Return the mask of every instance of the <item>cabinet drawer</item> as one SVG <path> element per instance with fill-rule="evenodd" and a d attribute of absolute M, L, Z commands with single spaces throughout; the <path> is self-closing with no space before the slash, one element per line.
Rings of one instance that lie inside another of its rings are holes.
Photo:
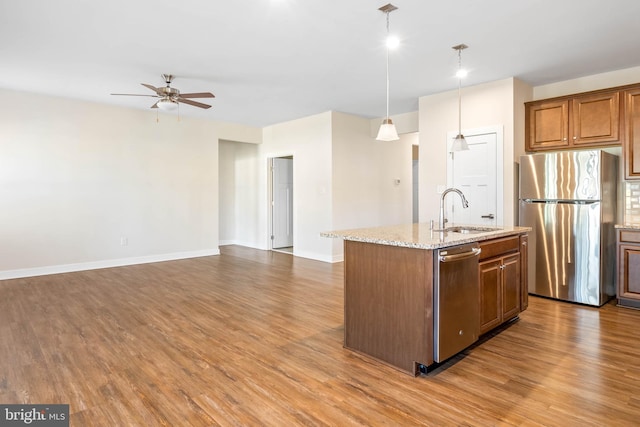
<path fill-rule="evenodd" d="M 621 230 L 619 233 L 619 241 L 622 242 L 640 243 L 640 230 L 636 231 L 626 230 Z"/>
<path fill-rule="evenodd" d="M 511 252 L 517 252 L 519 249 L 519 235 L 503 238 L 497 239 L 484 242 L 480 242 L 481 253 L 479 259 L 481 260 L 490 258 Z"/>

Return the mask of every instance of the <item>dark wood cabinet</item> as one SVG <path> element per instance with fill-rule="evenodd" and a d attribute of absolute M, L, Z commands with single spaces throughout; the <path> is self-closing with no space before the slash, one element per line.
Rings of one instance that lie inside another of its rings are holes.
<path fill-rule="evenodd" d="M 623 154 L 625 166 L 625 179 L 634 180 L 640 179 L 640 88 L 624 91 L 625 128 L 624 126 L 625 140 Z"/>
<path fill-rule="evenodd" d="M 437 250 L 460 245 L 455 239 L 463 239 L 463 236 L 448 236 L 453 241 L 443 248 L 439 235 L 434 242 L 435 250 L 349 240 L 345 240 L 344 289 L 344 348 L 364 354 L 412 375 L 418 375 L 421 369 L 435 364 L 436 345 L 441 327 L 434 319 L 436 315 L 442 320 L 441 304 L 436 307 L 436 302 L 441 302 L 442 279 Z M 457 308 L 449 313 L 467 314 L 472 320 L 479 319 L 483 333 L 518 315 L 522 308 L 521 284 L 522 268 L 526 269 L 527 258 L 521 258 L 522 239 L 527 233 L 519 228 L 506 236 L 476 241 L 481 249 L 477 266 L 474 261 L 470 266 L 472 273 L 479 272 L 479 278 L 468 279 L 470 275 L 452 274 L 448 282 L 450 301 Z M 458 292 L 460 282 L 464 283 L 467 293 Z M 411 241 L 412 236 L 400 242 Z M 388 235 L 386 229 L 381 235 Z"/>
<path fill-rule="evenodd" d="M 569 104 L 568 100 L 561 100 L 557 101 L 544 101 L 528 103 L 526 109 L 526 151 L 536 151 L 548 149 L 552 149 L 565 148 L 569 146 L 569 117 L 568 112 L 569 108 Z"/>
<path fill-rule="evenodd" d="M 573 149 L 585 147 L 619 145 L 622 140 L 621 124 L 623 118 L 621 114 L 621 99 L 620 90 L 611 90 L 597 91 L 563 97 L 525 103 L 525 124 L 526 128 L 525 141 L 525 151 L 535 151 Z"/>
<path fill-rule="evenodd" d="M 433 251 L 345 240 L 344 339 L 345 347 L 368 355 L 414 375 L 418 374 L 418 363 L 429 366 L 434 361 L 433 344 Z"/>
<path fill-rule="evenodd" d="M 617 257 L 618 276 L 617 291 L 618 305 L 625 306 L 636 308 L 640 308 L 640 230 L 619 229 L 618 232 Z"/>
<path fill-rule="evenodd" d="M 589 94 L 574 97 L 571 101 L 570 135 L 572 139 L 570 142 L 577 147 L 582 146 L 605 145 L 620 145 L 620 95 L 618 91 L 601 93 Z"/>
<path fill-rule="evenodd" d="M 520 236 L 490 241 L 481 245 L 482 252 L 479 265 L 480 307 L 480 334 L 483 334 L 518 315 L 521 310 L 521 267 Z"/>
<path fill-rule="evenodd" d="M 480 335 L 499 325 L 502 323 L 501 315 L 502 311 L 501 306 L 501 282 L 500 273 L 501 259 L 485 261 L 479 264 L 480 302 Z"/>

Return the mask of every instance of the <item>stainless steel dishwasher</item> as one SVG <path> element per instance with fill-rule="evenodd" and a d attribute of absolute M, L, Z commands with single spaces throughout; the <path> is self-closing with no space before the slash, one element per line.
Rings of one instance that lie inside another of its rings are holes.
<path fill-rule="evenodd" d="M 476 242 L 452 247 L 444 248 L 434 252 L 434 271 L 434 358 L 436 362 L 442 362 L 477 341 L 479 334 L 479 272 L 478 261 L 481 250 Z"/>

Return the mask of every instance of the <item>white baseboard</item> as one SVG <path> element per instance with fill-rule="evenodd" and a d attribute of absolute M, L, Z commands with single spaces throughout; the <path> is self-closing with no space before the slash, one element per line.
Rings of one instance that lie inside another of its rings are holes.
<path fill-rule="evenodd" d="M 242 241 L 236 240 L 224 240 L 219 242 L 219 246 L 234 245 L 242 246 L 261 250 L 268 250 L 267 248 L 263 248 L 258 246 L 253 242 Z"/>
<path fill-rule="evenodd" d="M 176 260 L 208 256 L 220 255 L 219 247 L 205 250 L 195 251 L 180 252 L 165 254 L 106 260 L 82 263 L 69 264 L 10 270 L 0 271 L 0 280 L 4 280 L 55 274 L 81 271 L 141 264 Z"/>
<path fill-rule="evenodd" d="M 223 240 L 219 241 L 219 246 L 234 245 L 238 244 L 236 240 Z"/>
<path fill-rule="evenodd" d="M 340 261 L 335 261 L 332 256 L 328 256 L 323 254 L 319 254 L 311 252 L 306 252 L 296 251 L 295 247 L 294 245 L 294 250 L 293 255 L 297 257 L 300 257 L 314 260 L 318 261 L 331 263 L 335 262 L 339 262 Z"/>

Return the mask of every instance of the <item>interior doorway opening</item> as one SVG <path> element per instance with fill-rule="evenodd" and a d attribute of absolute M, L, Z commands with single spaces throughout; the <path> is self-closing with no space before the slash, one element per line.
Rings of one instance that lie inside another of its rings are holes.
<path fill-rule="evenodd" d="M 293 254 L 294 250 L 294 225 L 293 206 L 294 202 L 293 195 L 293 155 L 274 157 L 270 159 L 270 177 L 271 187 L 270 214 L 271 218 L 270 225 L 270 250 Z"/>

